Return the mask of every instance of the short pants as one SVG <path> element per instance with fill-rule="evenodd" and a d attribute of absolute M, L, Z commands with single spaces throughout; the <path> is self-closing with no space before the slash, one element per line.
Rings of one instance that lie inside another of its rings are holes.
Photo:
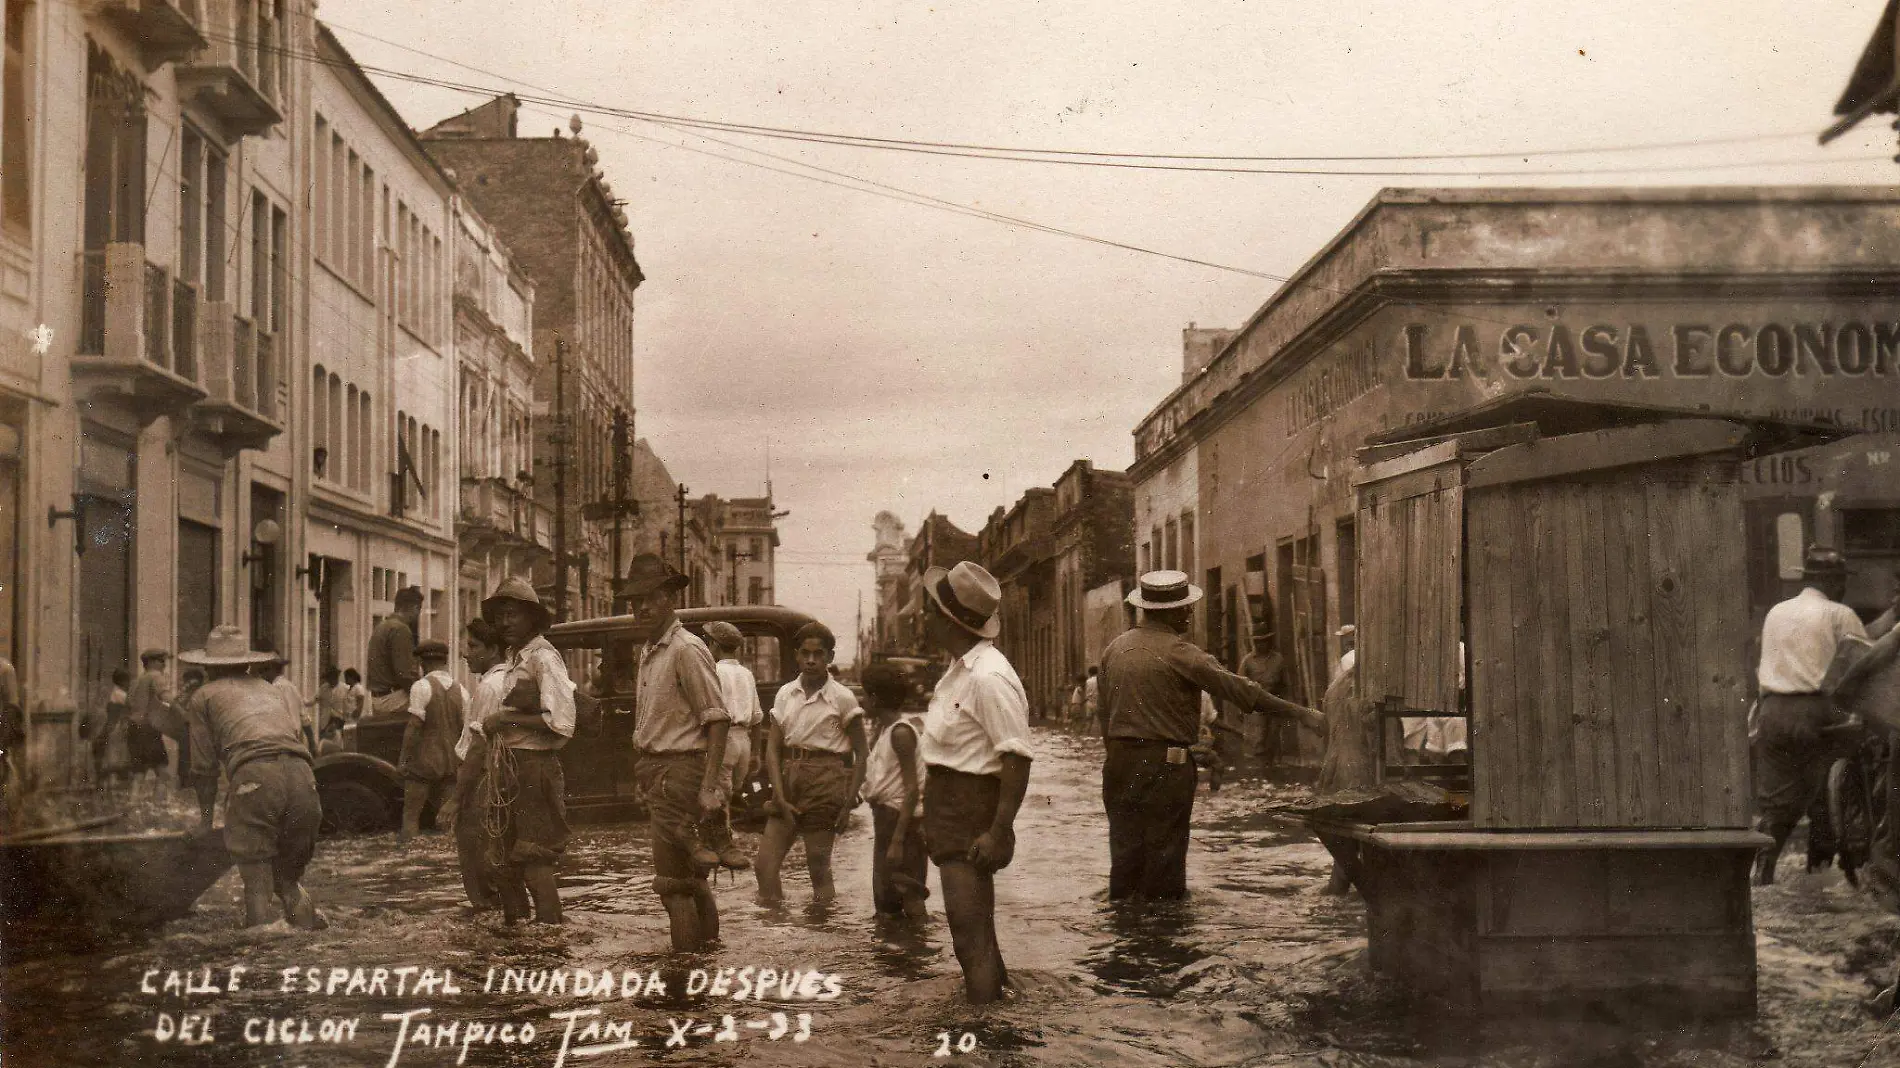
<path fill-rule="evenodd" d="M 648 811 L 655 847 L 663 844 L 690 852 L 699 841 L 698 829 L 702 815 L 699 805 L 699 794 L 705 771 L 706 753 L 700 750 L 672 753 L 640 753 L 636 755 L 635 780 Z"/>
<path fill-rule="evenodd" d="M 272 862 L 279 881 L 299 881 L 313 854 L 322 813 L 310 760 L 300 755 L 284 754 L 249 759 L 230 774 L 230 795 L 226 806 L 224 836 L 227 848 L 238 864 Z"/>
<path fill-rule="evenodd" d="M 797 809 L 796 828 L 802 832 L 833 830 L 842 816 L 851 806 L 851 772 L 842 754 L 801 752 L 784 754 L 782 769 L 785 798 Z"/>
<path fill-rule="evenodd" d="M 968 850 L 975 840 L 992 827 L 1000 801 L 1001 777 L 966 773 L 930 764 L 925 778 L 923 830 L 929 858 L 941 867 L 945 863 L 967 861 Z M 1002 855 L 991 871 L 1007 867 L 1013 858 L 1015 843 L 1013 833 L 1002 843 Z"/>
<path fill-rule="evenodd" d="M 570 833 L 565 811 L 563 770 L 556 750 L 505 749 L 498 760 L 502 770 L 499 784 L 495 774 L 487 775 L 485 797 L 499 787 L 510 800 L 498 852 L 498 864 L 522 864 L 551 863 L 565 851 Z"/>

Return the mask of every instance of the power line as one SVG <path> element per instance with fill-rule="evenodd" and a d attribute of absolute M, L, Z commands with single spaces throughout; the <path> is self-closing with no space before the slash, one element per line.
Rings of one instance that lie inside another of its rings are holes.
<path fill-rule="evenodd" d="M 1041 156 L 1080 159 L 1129 159 L 1186 162 L 1410 162 L 1503 159 L 1522 159 L 1540 156 L 1581 156 L 1705 147 L 1731 147 L 1744 144 L 1807 138 L 1809 131 L 1528 150 L 1443 153 L 1344 155 L 1238 155 L 1066 149 L 896 138 L 746 123 L 629 109 L 616 109 L 625 117 L 753 135 L 870 148 L 902 150 L 937 149 L 965 153 L 999 154 L 988 157 Z M 502 76 L 456 60 L 357 29 L 329 22 L 332 28 L 491 77 Z M 555 91 L 520 81 L 516 83 L 543 92 Z"/>

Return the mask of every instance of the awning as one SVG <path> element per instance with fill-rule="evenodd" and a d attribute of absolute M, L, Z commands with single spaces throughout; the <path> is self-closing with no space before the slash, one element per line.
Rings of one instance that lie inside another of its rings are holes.
<path fill-rule="evenodd" d="M 1843 117 L 1820 135 L 1820 143 L 1825 144 L 1843 134 L 1871 114 L 1882 112 L 1895 112 L 1900 106 L 1900 71 L 1896 71 L 1896 61 L 1900 54 L 1900 0 L 1890 0 L 1833 112 Z"/>

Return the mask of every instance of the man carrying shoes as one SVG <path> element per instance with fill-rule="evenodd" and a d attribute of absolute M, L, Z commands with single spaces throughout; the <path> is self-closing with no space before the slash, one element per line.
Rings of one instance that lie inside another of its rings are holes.
<path fill-rule="evenodd" d="M 1202 692 L 1250 710 L 1296 717 L 1318 728 L 1324 722 L 1319 713 L 1271 695 L 1257 683 L 1227 671 L 1212 657 L 1186 639 L 1191 607 L 1203 593 L 1180 571 L 1156 571 L 1143 575 L 1127 603 L 1143 611 L 1142 623 L 1113 640 L 1104 653 L 1101 694 L 1106 714 L 1103 798 L 1109 824 L 1111 865 L 1110 900 L 1139 896 L 1152 900 L 1177 899 L 1186 896 L 1186 859 L 1197 772 L 1189 752 L 1199 737 Z"/>

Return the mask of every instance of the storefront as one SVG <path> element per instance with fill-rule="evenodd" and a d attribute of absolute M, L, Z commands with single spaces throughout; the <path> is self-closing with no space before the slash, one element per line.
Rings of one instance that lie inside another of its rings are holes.
<path fill-rule="evenodd" d="M 1841 546 L 1856 563 L 1852 601 L 1865 610 L 1892 592 L 1900 539 L 1900 419 L 1900 188 L 1739 188 L 1735 189 L 1386 191 L 1261 308 L 1206 369 L 1170 396 L 1136 431 L 1138 486 L 1194 455 L 1198 469 L 1198 574 L 1209 587 L 1204 625 L 1209 648 L 1237 660 L 1250 624 L 1271 619 L 1307 698 L 1316 699 L 1341 651 L 1332 633 L 1373 590 L 1353 590 L 1353 456 L 1371 433 L 1443 415 L 1505 393 L 1541 390 L 1584 399 L 1826 421 L 1873 430 L 1876 436 L 1762 462 L 1749 472 L 1749 530 L 1734 533 L 1751 560 L 1751 596 L 1758 615 L 1784 592 L 1789 563 L 1808 540 Z"/>

